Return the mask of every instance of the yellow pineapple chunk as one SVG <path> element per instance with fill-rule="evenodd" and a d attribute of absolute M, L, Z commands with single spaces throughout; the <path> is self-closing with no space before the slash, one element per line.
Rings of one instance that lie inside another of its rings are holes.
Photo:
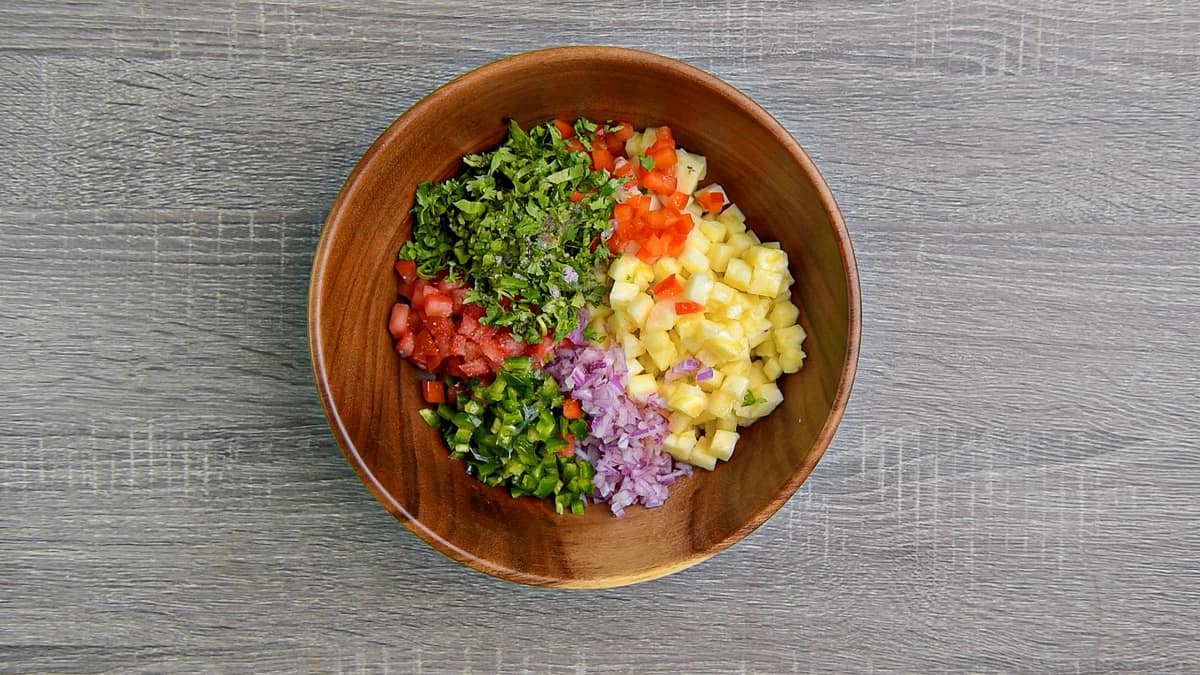
<path fill-rule="evenodd" d="M 694 226 L 702 231 L 705 237 L 713 244 L 723 242 L 727 234 L 727 231 L 724 225 L 717 221 L 704 218 L 699 218 Z"/>
<path fill-rule="evenodd" d="M 661 301 L 657 303 L 653 303 L 643 324 L 643 329 L 648 332 L 667 331 L 671 329 L 675 324 L 676 320 L 676 315 L 673 301 Z"/>
<path fill-rule="evenodd" d="M 679 432 L 669 434 L 663 443 L 662 448 L 676 458 L 682 461 L 688 461 L 691 454 L 697 441 L 696 434 L 694 429 L 686 429 Z"/>
<path fill-rule="evenodd" d="M 752 275 L 752 269 L 742 260 L 736 257 L 729 260 L 725 272 L 724 283 L 738 290 L 744 291 L 748 291 Z"/>
<path fill-rule="evenodd" d="M 784 328 L 792 325 L 797 322 L 799 315 L 799 308 L 790 301 L 776 302 L 769 314 L 770 320 L 774 328 Z"/>
<path fill-rule="evenodd" d="M 614 283 L 609 295 L 609 300 L 610 304 L 614 310 L 624 308 L 636 297 L 640 290 L 636 284 L 622 281 L 618 281 Z"/>
<path fill-rule="evenodd" d="M 706 257 L 707 252 L 712 244 L 700 228 L 693 226 L 687 236 L 685 243 L 685 251 L 690 250 L 694 250 Z"/>
<path fill-rule="evenodd" d="M 645 402 L 650 394 L 656 394 L 658 390 L 658 385 L 654 376 L 647 373 L 642 373 L 629 378 L 627 388 L 630 397 L 638 401 Z"/>
<path fill-rule="evenodd" d="M 730 234 L 734 234 L 746 231 L 745 221 L 745 217 L 741 210 L 734 204 L 730 204 L 716 219 L 725 226 Z"/>
<path fill-rule="evenodd" d="M 706 395 L 697 386 L 685 383 L 679 383 L 671 393 L 670 397 L 667 401 L 668 406 L 672 409 L 683 413 L 694 419 L 701 414 L 704 409 L 707 399 Z"/>
<path fill-rule="evenodd" d="M 657 261 L 653 267 L 656 282 L 661 281 L 674 274 L 678 274 L 682 269 L 680 263 L 674 258 L 664 256 Z"/>
<path fill-rule="evenodd" d="M 643 344 L 649 356 L 658 370 L 667 370 L 675 362 L 677 354 L 676 346 L 666 331 L 648 331 L 642 337 Z"/>
<path fill-rule="evenodd" d="M 643 292 L 639 292 L 625 307 L 625 311 L 629 314 L 630 318 L 636 326 L 641 327 L 645 325 L 649 313 L 654 305 L 654 300 L 647 294 Z"/>
<path fill-rule="evenodd" d="M 618 259 L 612 262 L 609 268 L 608 274 L 614 281 L 632 283 L 638 265 L 641 261 L 637 257 L 623 253 Z"/>
<path fill-rule="evenodd" d="M 731 458 L 740 435 L 736 431 L 722 430 L 717 430 L 711 436 L 708 444 L 707 453 L 721 460 L 727 461 Z"/>
<path fill-rule="evenodd" d="M 690 273 L 695 273 L 709 270 L 709 262 L 707 257 L 701 252 L 693 248 L 685 248 L 684 253 L 677 259 L 683 268 Z"/>
<path fill-rule="evenodd" d="M 724 243 L 715 243 L 710 246 L 707 253 L 710 267 L 714 272 L 723 273 L 726 271 L 729 262 L 733 257 L 734 252 L 732 247 Z"/>
<path fill-rule="evenodd" d="M 708 302 L 709 296 L 714 284 L 711 276 L 705 272 L 697 272 L 688 279 L 682 294 L 682 299 L 704 305 Z"/>
<path fill-rule="evenodd" d="M 759 268 L 755 268 L 752 273 L 752 277 L 747 289 L 751 293 L 768 298 L 772 298 L 776 296 L 782 286 L 783 278 L 779 272 Z"/>

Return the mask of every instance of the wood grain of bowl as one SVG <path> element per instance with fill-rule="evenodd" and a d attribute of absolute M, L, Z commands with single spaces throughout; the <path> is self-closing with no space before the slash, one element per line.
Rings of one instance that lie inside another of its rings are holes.
<path fill-rule="evenodd" d="M 831 193 L 811 160 L 781 125 L 743 93 L 696 68 L 650 53 L 607 47 L 567 47 L 524 53 L 474 70 L 437 89 L 394 122 L 371 147 L 348 178 L 328 216 L 314 261 L 309 300 L 309 339 L 315 378 L 334 436 L 351 465 L 375 497 L 410 530 L 443 553 L 479 571 L 524 584 L 580 588 L 608 587 L 640 582 L 678 571 L 716 554 L 748 534 L 779 509 L 809 475 L 832 439 L 847 402 L 857 362 L 860 326 L 859 286 L 849 237 Z M 622 119 L 641 127 L 668 123 L 681 146 L 709 157 L 709 181 L 719 181 L 747 215 L 748 224 L 765 240 L 779 240 L 789 255 L 808 357 L 801 371 L 779 381 L 786 399 L 774 413 L 745 430 L 732 461 L 677 482 L 664 506 L 652 510 L 633 506 L 619 519 L 603 505 L 590 505 L 585 516 L 556 515 L 548 502 L 510 498 L 502 488 L 489 488 L 467 475 L 461 462 L 451 459 L 437 432 L 421 422 L 418 370 L 394 354 L 386 326 L 397 288 L 392 264 L 412 225 L 408 214 L 418 182 L 444 179 L 459 171 L 461 155 L 488 149 L 501 142 L 507 117 L 527 126 L 555 117 L 579 118 Z"/>

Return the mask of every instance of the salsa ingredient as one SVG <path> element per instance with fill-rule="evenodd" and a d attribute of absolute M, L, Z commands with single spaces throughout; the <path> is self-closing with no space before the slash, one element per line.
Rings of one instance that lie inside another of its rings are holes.
<path fill-rule="evenodd" d="M 576 328 L 579 308 L 603 301 L 604 288 L 592 270 L 607 262 L 608 251 L 594 244 L 608 227 L 617 182 L 605 171 L 592 169 L 591 138 L 600 128 L 584 119 L 570 125 L 560 120 L 531 127 L 527 132 L 512 121 L 505 141 L 493 151 L 463 157 L 464 172 L 440 183 L 424 182 L 417 188 L 412 239 L 400 249 L 399 258 L 413 262 L 424 280 L 443 273 L 453 282 L 466 279 L 471 288 L 465 299 L 485 309 L 478 321 L 485 326 L 510 328 L 515 339 L 535 344 L 548 334 L 559 340 Z"/>
<path fill-rule="evenodd" d="M 625 357 L 618 348 L 603 349 L 588 345 L 574 345 L 560 348 L 546 369 L 579 404 L 589 417 L 588 434 L 576 451 L 595 468 L 593 499 L 608 503 L 613 513 L 619 517 L 629 505 L 639 503 L 648 508 L 660 506 L 667 499 L 667 488 L 679 477 L 691 474 L 690 465 L 679 463 L 660 449 L 668 433 L 667 421 L 653 405 L 641 405 L 626 394 Z"/>
<path fill-rule="evenodd" d="M 421 411 L 422 419 L 440 430 L 454 458 L 466 460 L 468 473 L 489 486 L 506 486 L 513 497 L 529 495 L 539 498 L 553 497 L 557 514 L 569 509 L 577 515 L 584 512 L 583 497 L 593 491 L 593 467 L 584 459 L 573 456 L 577 439 L 587 439 L 587 423 L 583 418 L 568 419 L 563 413 L 564 400 L 556 380 L 535 367 L 531 356 L 507 358 L 491 384 L 473 378 L 463 394 L 457 396 L 454 404 L 443 403 Z"/>

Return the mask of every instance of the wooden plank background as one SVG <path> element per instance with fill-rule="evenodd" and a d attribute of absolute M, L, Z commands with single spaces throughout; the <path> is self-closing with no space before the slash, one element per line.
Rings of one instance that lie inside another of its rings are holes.
<path fill-rule="evenodd" d="M 0 671 L 795 672 L 1200 671 L 1200 343 L 1200 153 L 1200 12 L 1192 0 L 865 0 L 861 2 L 610 2 L 576 5 L 519 0 L 484 8 L 470 2 L 174 2 L 0 2 Z M 856 245 L 863 286 L 864 342 L 855 393 L 837 439 L 810 480 L 781 512 L 741 544 L 694 569 L 632 588 L 578 594 L 516 587 L 459 567 L 410 535 L 368 496 L 334 446 L 312 387 L 305 338 L 305 297 L 311 256 L 326 209 L 358 156 L 395 116 L 449 77 L 509 53 L 574 42 L 647 48 L 706 68 L 761 101 L 812 153 L 839 198 Z"/>

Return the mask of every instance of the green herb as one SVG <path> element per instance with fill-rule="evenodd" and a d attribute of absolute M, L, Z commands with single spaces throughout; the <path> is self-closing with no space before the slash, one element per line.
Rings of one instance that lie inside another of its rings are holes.
<path fill-rule="evenodd" d="M 416 261 L 421 277 L 430 278 L 444 271 L 453 280 L 464 278 L 473 286 L 466 299 L 486 309 L 481 324 L 510 327 L 515 338 L 533 344 L 549 333 L 558 341 L 577 328 L 579 310 L 587 304 L 601 304 L 606 287 L 592 270 L 608 261 L 609 253 L 604 245 L 593 246 L 607 229 L 614 202 L 615 181 L 604 171 L 591 171 L 588 153 L 570 151 L 552 122 L 533 127 L 527 132 L 511 121 L 506 140 L 494 151 L 464 156 L 462 174 L 440 183 L 419 184 L 413 209 L 414 227 L 411 240 L 400 249 L 399 257 Z M 581 118 L 574 125 L 579 141 L 587 147 L 598 126 Z M 570 199 L 575 192 L 585 196 L 575 203 Z"/>
<path fill-rule="evenodd" d="M 580 516 L 584 510 L 583 497 L 593 491 L 594 468 L 581 457 L 567 457 L 559 452 L 569 445 L 569 436 L 582 441 L 588 433 L 585 419 L 568 420 L 561 415 L 563 396 L 555 380 L 541 370 L 534 370 L 531 357 L 507 358 L 492 384 L 484 384 L 475 378 L 469 382 L 468 391 L 457 396 L 455 406 L 442 404 L 435 409 L 423 409 L 420 414 L 426 422 L 440 430 L 454 458 L 466 461 L 468 473 L 487 485 L 507 487 L 512 497 L 529 496 L 554 499 L 556 512 L 561 513 L 568 509 Z"/>
<path fill-rule="evenodd" d="M 754 394 L 748 391 L 744 396 L 742 402 L 742 406 L 750 406 L 755 404 L 761 402 L 761 400 L 756 398 Z"/>
<path fill-rule="evenodd" d="M 654 170 L 654 162 L 652 158 L 646 155 L 639 155 L 638 158 L 641 165 L 646 171 Z"/>

